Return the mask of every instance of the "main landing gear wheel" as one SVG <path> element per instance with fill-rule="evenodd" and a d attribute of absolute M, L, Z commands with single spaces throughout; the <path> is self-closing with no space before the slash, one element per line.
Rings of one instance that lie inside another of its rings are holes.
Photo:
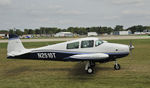
<path fill-rule="evenodd" d="M 90 61 L 89 60 L 85 66 L 85 69 L 88 74 L 90 74 L 94 73 L 95 62 Z"/>
<path fill-rule="evenodd" d="M 90 74 L 92 74 L 94 71 L 94 69 L 90 67 L 87 69 L 87 73 Z"/>

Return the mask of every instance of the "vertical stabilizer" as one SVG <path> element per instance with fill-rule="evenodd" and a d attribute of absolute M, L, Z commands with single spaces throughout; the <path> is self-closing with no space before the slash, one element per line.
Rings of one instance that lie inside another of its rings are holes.
<path fill-rule="evenodd" d="M 17 35 L 11 34 L 10 33 L 9 38 L 7 49 L 7 55 L 10 56 L 16 55 L 20 53 L 24 50 L 25 50 L 25 49 L 21 41 Z"/>

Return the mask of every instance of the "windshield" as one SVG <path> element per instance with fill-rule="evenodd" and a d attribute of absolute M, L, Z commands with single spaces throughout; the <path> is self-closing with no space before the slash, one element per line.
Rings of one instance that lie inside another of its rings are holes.
<path fill-rule="evenodd" d="M 98 40 L 95 42 L 95 46 L 98 46 L 102 44 L 104 42 L 102 40 Z"/>

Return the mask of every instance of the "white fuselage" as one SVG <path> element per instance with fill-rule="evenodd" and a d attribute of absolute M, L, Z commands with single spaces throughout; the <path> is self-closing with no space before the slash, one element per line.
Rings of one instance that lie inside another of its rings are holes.
<path fill-rule="evenodd" d="M 105 41 L 100 45 L 99 46 L 95 46 L 95 41 L 99 39 L 97 38 L 89 37 L 91 38 L 84 38 L 72 41 L 70 41 L 62 43 L 51 45 L 50 45 L 43 47 L 35 49 L 34 50 L 48 49 L 53 50 L 58 50 L 67 51 L 82 52 L 88 52 L 93 53 L 91 52 L 96 53 L 129 53 L 129 46 L 127 45 L 121 44 L 109 43 Z M 81 48 L 81 42 L 84 40 L 94 40 L 94 46 L 89 48 Z M 68 49 L 66 48 L 68 43 L 72 43 L 74 42 L 79 42 L 79 48 L 75 49 Z"/>

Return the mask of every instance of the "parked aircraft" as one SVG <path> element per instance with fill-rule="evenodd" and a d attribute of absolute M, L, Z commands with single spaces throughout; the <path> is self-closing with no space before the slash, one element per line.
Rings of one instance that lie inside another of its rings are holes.
<path fill-rule="evenodd" d="M 7 51 L 7 58 L 14 59 L 12 58 L 21 59 L 26 59 L 39 60 L 43 60 L 62 61 L 84 61 L 82 62 L 86 61 L 85 70 L 90 74 L 94 72 L 95 63 L 98 62 L 103 63 L 111 61 L 115 61 L 114 68 L 116 70 L 120 70 L 121 66 L 117 63 L 117 59 L 120 58 L 127 56 L 134 47 L 131 43 L 129 46 L 127 45 L 120 44 L 110 43 L 106 41 L 101 40 L 98 38 L 92 37 L 82 38 L 75 40 L 65 42 L 52 45 L 50 45 L 38 48 L 31 49 L 27 49 L 25 48 L 17 35 L 9 35 L 9 39 Z"/>

